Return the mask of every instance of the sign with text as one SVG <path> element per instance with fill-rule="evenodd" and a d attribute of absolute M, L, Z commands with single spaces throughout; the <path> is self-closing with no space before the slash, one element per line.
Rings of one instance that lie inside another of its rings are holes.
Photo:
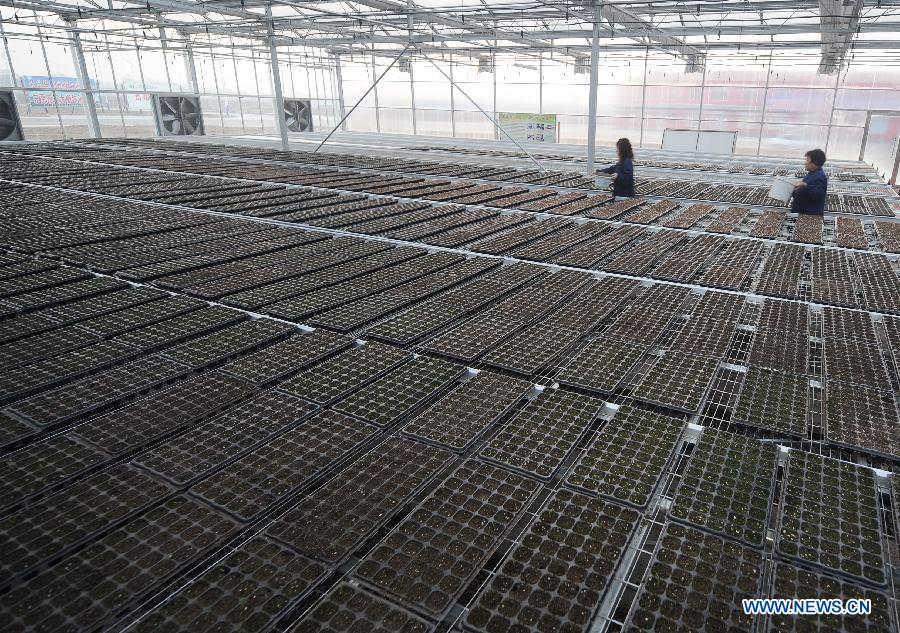
<path fill-rule="evenodd" d="M 33 106 L 41 106 L 45 107 L 54 106 L 54 91 L 56 98 L 56 104 L 63 106 L 85 105 L 85 95 L 80 90 L 80 82 L 76 77 L 53 76 L 21 76 L 24 87 L 28 89 L 27 94 L 28 103 Z M 96 81 L 90 80 L 91 88 L 96 90 L 97 86 Z"/>
<path fill-rule="evenodd" d="M 531 143 L 556 143 L 558 138 L 558 123 L 556 114 L 517 113 L 499 112 L 498 117 L 499 124 L 517 141 Z"/>

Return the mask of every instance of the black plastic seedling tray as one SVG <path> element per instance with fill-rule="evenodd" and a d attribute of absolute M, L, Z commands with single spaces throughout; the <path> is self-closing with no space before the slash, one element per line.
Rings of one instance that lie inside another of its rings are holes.
<path fill-rule="evenodd" d="M 350 338 L 322 330 L 293 336 L 269 346 L 259 351 L 240 358 L 224 366 L 223 370 L 257 387 L 273 382 L 290 375 L 307 366 L 331 354 L 349 346 L 352 342 Z"/>
<path fill-rule="evenodd" d="M 895 458 L 900 446 L 900 422 L 895 404 L 895 394 L 889 391 L 882 391 L 860 386 L 828 380 L 825 392 L 825 402 L 826 418 L 825 437 L 830 442 L 857 450 L 862 449 L 868 452 L 878 453 Z"/>
<path fill-rule="evenodd" d="M 301 425 L 262 445 L 191 487 L 190 492 L 245 522 L 249 521 L 277 503 L 294 494 L 312 478 L 322 471 L 336 466 L 356 447 L 367 439 L 376 431 L 375 427 L 331 411 L 322 411 Z"/>
<path fill-rule="evenodd" d="M 137 633 L 178 633 L 186 631 L 238 630 L 246 633 L 259 633 L 265 630 L 327 574 L 328 568 L 264 537 L 258 536 L 246 542 L 144 614 L 131 630 Z"/>
<path fill-rule="evenodd" d="M 317 410 L 316 406 L 301 399 L 275 391 L 268 391 L 257 394 L 246 401 L 171 439 L 141 454 L 133 460 L 134 464 L 180 487 L 187 486 L 243 456 L 252 450 L 300 423 Z"/>
<path fill-rule="evenodd" d="M 306 555 L 334 565 L 359 549 L 365 540 L 387 523 L 430 481 L 453 460 L 453 455 L 446 451 L 405 439 L 391 437 L 348 466 L 322 487 L 318 489 L 271 524 L 266 531 L 268 535 L 286 543 Z"/>
<path fill-rule="evenodd" d="M 279 384 L 277 389 L 323 405 L 336 401 L 385 373 L 411 357 L 409 353 L 389 346 L 371 342 L 364 345 L 351 348 L 301 373 L 295 377 Z"/>
<path fill-rule="evenodd" d="M 573 357 L 556 378 L 562 384 L 588 389 L 611 394 L 637 365 L 649 349 L 649 347 L 615 337 L 602 336 L 592 340 Z"/>
<path fill-rule="evenodd" d="M 386 537 L 362 560 L 354 575 L 380 592 L 392 595 L 399 603 L 437 618 L 445 616 L 454 602 L 463 592 L 473 577 L 494 551 L 538 490 L 540 484 L 528 478 L 487 464 L 469 460 L 457 468 Z"/>
<path fill-rule="evenodd" d="M 734 411 L 733 420 L 739 423 L 781 433 L 806 437 L 807 433 L 807 422 L 810 411 L 809 379 L 805 376 L 764 369 L 750 368 L 747 373 Z"/>
<path fill-rule="evenodd" d="M 468 448 L 482 433 L 514 407 L 532 387 L 530 382 L 482 371 L 469 380 L 461 384 L 404 426 L 403 433 L 414 438 L 459 452 Z"/>
<path fill-rule="evenodd" d="M 881 521 L 873 472 L 868 468 L 796 450 L 790 450 L 784 481 L 784 501 L 775 549 L 784 556 L 821 567 L 854 579 L 882 586 L 888 581 L 881 532 Z"/>
<path fill-rule="evenodd" d="M 767 633 L 793 633 L 798 630 L 807 633 L 888 633 L 897 629 L 892 627 L 891 609 L 889 597 L 866 587 L 841 580 L 829 575 L 806 569 L 783 562 L 777 562 L 774 574 L 774 597 L 822 598 L 847 600 L 853 598 L 870 600 L 872 611 L 868 614 L 816 616 L 812 615 L 789 616 L 785 615 L 769 616 L 766 626 Z"/>
<path fill-rule="evenodd" d="M 294 626 L 289 629 L 289 633 L 321 633 L 325 631 L 332 633 L 382 632 L 389 633 L 431 633 L 436 629 L 434 625 L 396 605 L 386 601 L 352 582 L 342 582 L 334 588 L 325 596 Z"/>
<path fill-rule="evenodd" d="M 4 586 L 12 579 L 26 574 L 82 544 L 88 542 L 100 532 L 160 501 L 172 493 L 172 489 L 140 471 L 124 465 L 117 465 L 93 475 L 56 494 L 39 500 L 0 519 L 3 555 L 0 564 L 0 586 Z"/>
<path fill-rule="evenodd" d="M 603 408 L 604 402 L 593 397 L 556 390 L 545 390 L 539 394 L 498 431 L 479 453 L 481 457 L 517 471 L 546 480 L 552 476 Z"/>
<path fill-rule="evenodd" d="M 515 548 L 506 558 L 488 584 L 473 603 L 466 617 L 465 626 L 474 631 L 489 631 L 493 633 L 517 633 L 555 631 L 582 633 L 588 630 L 591 618 L 602 598 L 640 516 L 635 510 L 566 490 L 559 490 L 553 494 L 531 524 Z"/>
<path fill-rule="evenodd" d="M 424 357 L 419 357 L 371 383 L 333 406 L 335 410 L 383 427 L 389 425 L 421 403 L 432 397 L 450 383 L 462 375 L 463 367 L 443 360 Z"/>
<path fill-rule="evenodd" d="M 640 400 L 690 413 L 697 411 L 718 366 L 718 361 L 671 350 L 650 367 L 635 389 L 634 397 Z"/>
<path fill-rule="evenodd" d="M 577 490 L 605 497 L 640 508 L 646 508 L 661 477 L 671 462 L 678 447 L 684 426 L 684 420 L 631 407 L 622 407 L 609 422 L 599 429 L 592 442 L 575 464 L 565 481 L 567 485 Z"/>
<path fill-rule="evenodd" d="M 681 632 L 712 633 L 751 631 L 755 624 L 754 617 L 743 614 L 741 599 L 761 597 L 763 584 L 763 557 L 759 552 L 715 535 L 704 533 L 691 527 L 670 523 L 658 542 L 647 576 L 639 589 L 623 631 Z"/>
<path fill-rule="evenodd" d="M 739 541 L 754 547 L 762 547 L 765 542 L 767 524 L 775 487 L 774 480 L 779 451 L 774 445 L 723 431 L 705 429 L 691 454 L 689 463 L 681 478 L 669 511 L 670 517 Z"/>

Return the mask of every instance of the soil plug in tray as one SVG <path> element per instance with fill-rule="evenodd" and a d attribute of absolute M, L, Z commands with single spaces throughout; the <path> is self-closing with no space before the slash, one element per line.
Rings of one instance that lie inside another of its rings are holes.
<path fill-rule="evenodd" d="M 352 348 L 337 355 L 278 385 L 278 389 L 323 405 L 334 401 L 350 393 L 411 357 L 408 352 L 380 343 L 369 342 L 364 345 Z"/>
<path fill-rule="evenodd" d="M 888 597 L 871 589 L 838 579 L 828 575 L 799 568 L 783 562 L 778 562 L 776 566 L 773 597 L 790 598 L 854 599 L 867 599 L 871 601 L 871 614 L 835 615 L 774 615 L 769 617 L 766 630 L 769 633 L 793 633 L 799 631 L 806 633 L 888 633 L 892 630 L 890 613 L 891 607 Z"/>
<path fill-rule="evenodd" d="M 538 490 L 539 485 L 536 481 L 485 463 L 469 460 L 460 466 L 436 489 L 362 561 L 354 575 L 382 591 L 396 596 L 399 602 L 439 618 L 443 616 L 496 548 Z"/>
<path fill-rule="evenodd" d="M 243 353 L 258 346 L 271 343 L 284 336 L 296 332 L 296 328 L 290 325 L 266 319 L 254 319 L 227 328 L 223 330 L 180 345 L 164 352 L 165 356 L 185 365 L 198 369 L 223 361 L 232 356 Z"/>
<path fill-rule="evenodd" d="M 246 633 L 256 633 L 264 630 L 326 573 L 326 567 L 264 537 L 257 536 L 239 547 L 144 615 L 131 630 L 137 633 L 180 633 L 186 631 L 237 630 Z"/>
<path fill-rule="evenodd" d="M 581 633 L 587 631 L 590 620 L 603 595 L 625 549 L 626 544 L 640 517 L 637 512 L 603 500 L 592 498 L 566 490 L 559 490 L 552 496 L 484 590 L 475 601 L 466 618 L 466 625 L 474 630 L 495 633 L 516 633 L 554 631 Z"/>
<path fill-rule="evenodd" d="M 247 453 L 252 449 L 300 423 L 316 410 L 316 406 L 293 396 L 275 391 L 268 391 L 256 395 L 242 404 L 214 417 L 210 420 L 143 453 L 134 460 L 135 464 L 179 486 L 184 486 L 196 481 L 213 470 Z"/>
<path fill-rule="evenodd" d="M 395 421 L 401 416 L 421 402 L 431 397 L 451 381 L 462 375 L 463 366 L 442 360 L 424 357 L 419 357 L 373 382 L 359 391 L 334 405 L 336 411 L 355 416 L 379 426 L 385 426 Z"/>
<path fill-rule="evenodd" d="M 741 541 L 752 546 L 761 547 L 765 542 L 767 519 L 774 491 L 774 477 L 777 460 L 777 449 L 774 445 L 722 431 L 706 429 L 692 452 L 688 466 L 681 479 L 669 511 L 671 517 Z"/>
<path fill-rule="evenodd" d="M 591 341 L 574 356 L 557 377 L 559 383 L 600 391 L 606 393 L 612 393 L 626 376 L 631 372 L 648 350 L 647 346 L 610 336 L 601 336 Z"/>
<path fill-rule="evenodd" d="M 826 438 L 832 442 L 896 457 L 900 443 L 900 421 L 897 416 L 894 393 L 832 381 L 828 381 L 826 389 Z"/>
<path fill-rule="evenodd" d="M 670 462 L 679 442 L 684 424 L 683 420 L 630 407 L 622 407 L 610 422 L 601 428 L 591 444 L 577 462 L 566 480 L 566 484 L 581 490 L 607 497 L 642 508 L 646 507 L 661 476 Z"/>
<path fill-rule="evenodd" d="M 169 488 L 147 475 L 125 465 L 118 465 L 93 475 L 54 495 L 38 501 L 0 519 L 0 549 L 3 555 L 0 564 L 0 586 L 13 576 L 27 573 L 41 563 L 61 554 L 108 526 L 161 499 L 171 492 Z"/>
<path fill-rule="evenodd" d="M 785 373 L 763 369 L 751 368 L 747 373 L 735 410 L 733 418 L 736 422 L 777 432 L 805 437 L 807 432 L 807 419 L 809 412 L 809 379 L 805 376 Z"/>
<path fill-rule="evenodd" d="M 224 509 L 244 521 L 248 521 L 269 507 L 293 493 L 320 471 L 333 465 L 359 444 L 371 436 L 376 429 L 372 426 L 330 411 L 323 411 L 302 425 L 268 442 L 192 487 L 192 493 Z"/>
<path fill-rule="evenodd" d="M 785 555 L 879 585 L 885 584 L 887 580 L 874 475 L 868 468 L 797 450 L 790 450 L 785 480 L 784 504 L 776 544 L 777 551 Z"/>
<path fill-rule="evenodd" d="M 695 356 L 676 351 L 669 351 L 650 368 L 635 389 L 634 398 L 693 413 L 698 410 L 704 395 L 718 365 L 718 360 Z"/>
<path fill-rule="evenodd" d="M 408 440 L 392 437 L 347 467 L 326 484 L 307 497 L 270 525 L 267 534 L 288 544 L 306 555 L 335 564 L 362 544 L 362 542 L 392 517 L 423 484 L 428 481 L 452 459 L 452 453 Z"/>
<path fill-rule="evenodd" d="M 295 625 L 289 629 L 289 633 L 360 633 L 365 632 L 382 633 L 432 633 L 435 629 L 434 625 L 374 595 L 360 587 L 348 582 L 342 582 L 334 588 Z"/>
<path fill-rule="evenodd" d="M 49 569 L 18 584 L 0 597 L 0 628 L 9 633 L 22 633 L 39 630 L 54 631 L 60 630 L 85 631 L 105 628 L 123 613 L 134 608 L 191 563 L 221 545 L 235 533 L 235 522 L 185 497 L 176 497 L 133 520 Z"/>
<path fill-rule="evenodd" d="M 689 631 L 700 633 L 751 631 L 755 623 L 755 617 L 743 614 L 741 599 L 761 597 L 761 581 L 763 577 L 763 558 L 759 552 L 713 535 L 671 522 L 658 542 L 648 575 L 640 587 L 623 631 L 633 632 L 638 631 L 666 632 Z"/>
<path fill-rule="evenodd" d="M 604 401 L 592 397 L 555 390 L 546 390 L 540 393 L 509 421 L 480 452 L 481 457 L 503 464 L 525 473 L 545 479 L 551 477 L 604 406 Z"/>
<path fill-rule="evenodd" d="M 405 434 L 460 451 L 466 448 L 487 428 L 525 395 L 532 385 L 526 381 L 482 371 L 462 384 L 432 405 L 403 427 Z"/>

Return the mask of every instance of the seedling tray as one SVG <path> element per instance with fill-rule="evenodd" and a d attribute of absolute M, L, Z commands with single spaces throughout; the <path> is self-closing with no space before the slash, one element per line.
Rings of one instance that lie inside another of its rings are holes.
<path fill-rule="evenodd" d="M 98 466 L 109 458 L 92 447 L 62 435 L 58 435 L 41 442 L 32 444 L 15 452 L 6 455 L 0 463 L 0 509 L 9 508 L 40 494 L 45 494 L 54 488 L 62 485 L 80 474 Z"/>
<path fill-rule="evenodd" d="M 38 501 L 0 519 L 0 529 L 3 535 L 3 555 L 0 564 L 0 586 L 5 586 L 11 579 L 27 574 L 47 562 L 90 540 L 96 534 L 158 502 L 171 493 L 171 489 L 151 477 L 125 465 L 116 465 L 109 469 L 99 472 L 56 494 Z"/>
<path fill-rule="evenodd" d="M 315 406 L 296 397 L 274 391 L 264 392 L 212 419 L 143 453 L 133 463 L 180 487 L 186 486 L 248 453 L 252 450 L 300 423 L 317 410 Z"/>
<path fill-rule="evenodd" d="M 681 479 L 669 511 L 670 517 L 737 540 L 754 547 L 762 547 L 765 541 L 768 516 L 774 492 L 774 478 L 777 461 L 777 448 L 771 444 L 721 431 L 706 429 L 692 452 L 688 466 Z"/>
<path fill-rule="evenodd" d="M 867 599 L 871 600 L 872 613 L 863 615 L 831 616 L 821 616 L 803 615 L 799 616 L 781 615 L 773 615 L 768 618 L 766 632 L 771 633 L 792 633 L 797 630 L 812 633 L 842 633 L 846 631 L 857 633 L 885 633 L 897 629 L 892 628 L 890 601 L 888 597 L 869 588 L 838 579 L 834 577 L 805 569 L 783 562 L 778 562 L 775 568 L 773 597 L 823 598 L 848 600 L 852 598 Z"/>
<path fill-rule="evenodd" d="M 825 395 L 826 423 L 825 435 L 827 440 L 836 444 L 888 456 L 895 459 L 900 445 L 900 421 L 897 416 L 894 394 L 849 384 L 828 381 Z"/>
<path fill-rule="evenodd" d="M 763 369 L 751 368 L 747 373 L 735 410 L 733 419 L 740 423 L 781 433 L 806 437 L 807 433 L 807 422 L 810 411 L 809 379 L 805 376 Z"/>
<path fill-rule="evenodd" d="M 755 366 L 798 374 L 806 374 L 809 342 L 809 338 L 806 332 L 799 333 L 792 331 L 774 329 L 756 330 L 749 360 L 750 364 Z"/>
<path fill-rule="evenodd" d="M 592 495 L 598 495 L 640 508 L 647 506 L 660 478 L 671 462 L 680 442 L 684 421 L 679 419 L 630 407 L 621 407 L 610 422 L 599 429 L 592 442 L 575 464 L 566 480 L 566 485 Z"/>
<path fill-rule="evenodd" d="M 612 503 L 565 490 L 560 490 L 554 493 L 487 586 L 476 599 L 466 617 L 466 626 L 473 631 L 488 631 L 495 633 L 562 631 L 569 633 L 587 632 L 592 615 L 604 594 L 640 516 L 637 512 Z"/>
<path fill-rule="evenodd" d="M 192 487 L 190 492 L 246 522 L 257 516 L 273 505 L 298 492 L 302 486 L 321 471 L 336 466 L 351 451 L 371 436 L 377 430 L 369 425 L 330 411 L 323 411 L 299 426 L 271 440 Z"/>
<path fill-rule="evenodd" d="M 391 437 L 342 471 L 271 524 L 267 530 L 268 535 L 290 545 L 305 555 L 333 564 L 343 560 L 359 548 L 364 542 L 402 510 L 412 497 L 453 459 L 453 455 L 447 451 L 401 438 Z"/>
<path fill-rule="evenodd" d="M 84 631 L 107 628 L 123 614 L 139 606 L 143 601 L 189 566 L 234 535 L 236 524 L 206 507 L 181 496 L 168 500 L 49 569 L 25 580 L 0 597 L 4 630 L 17 633 L 36 630 L 67 630 Z"/>
<path fill-rule="evenodd" d="M 428 614 L 436 619 L 444 616 L 522 513 L 540 487 L 536 481 L 491 465 L 470 460 L 461 465 L 370 553 L 364 558 L 354 575 L 382 592 L 394 596 L 400 603 Z"/>
<path fill-rule="evenodd" d="M 351 344 L 352 339 L 322 330 L 317 330 L 310 333 L 300 334 L 269 346 L 259 351 L 235 360 L 223 367 L 223 371 L 242 379 L 257 387 L 284 378 Z"/>
<path fill-rule="evenodd" d="M 457 379 L 461 376 L 463 368 L 459 365 L 442 360 L 424 357 L 419 357 L 386 375 L 334 405 L 334 410 L 354 416 L 381 427 L 389 425 L 417 406 L 433 397 L 452 381 Z"/>
<path fill-rule="evenodd" d="M 592 340 L 573 357 L 556 378 L 561 383 L 611 394 L 632 371 L 648 351 L 649 347 L 612 336 L 602 336 Z"/>
<path fill-rule="evenodd" d="M 198 369 L 224 361 L 233 356 L 241 355 L 260 346 L 267 345 L 297 331 L 293 326 L 265 319 L 256 319 L 240 323 L 165 351 L 163 355 L 179 363 Z"/>
<path fill-rule="evenodd" d="M 784 556 L 825 568 L 852 578 L 877 585 L 884 585 L 888 579 L 886 571 L 874 477 L 871 469 L 797 450 L 790 450 L 784 482 L 784 501 L 776 543 L 776 550 Z"/>
<path fill-rule="evenodd" d="M 604 406 L 604 401 L 592 397 L 555 390 L 544 390 L 531 401 L 504 426 L 499 431 L 480 452 L 481 457 L 529 475 L 546 480 L 552 476 Z"/>
<path fill-rule="evenodd" d="M 319 633 L 325 631 L 336 633 L 350 633 L 376 631 L 411 633 L 433 633 L 435 625 L 397 606 L 378 597 L 353 582 L 343 582 L 335 587 L 294 626 L 289 629 L 289 633 Z"/>
<path fill-rule="evenodd" d="M 364 345 L 351 348 L 301 373 L 295 377 L 279 384 L 277 388 L 282 391 L 324 405 L 340 399 L 412 357 L 407 352 L 383 344 L 370 342 Z"/>
<path fill-rule="evenodd" d="M 405 425 L 402 430 L 405 435 L 457 451 L 464 451 L 487 429 L 519 403 L 532 386 L 529 382 L 483 371 L 471 379 L 461 384 Z"/>
<path fill-rule="evenodd" d="M 690 355 L 677 351 L 669 351 L 652 366 L 640 381 L 635 390 L 634 398 L 688 412 L 694 412 L 698 410 L 708 386 L 718 366 L 718 362 L 712 359 Z"/>
<path fill-rule="evenodd" d="M 3 411 L 8 415 L 14 415 L 36 427 L 43 429 L 53 428 L 138 393 L 155 387 L 186 374 L 188 369 L 156 356 L 146 356 L 125 364 L 64 385 L 14 403 Z"/>
<path fill-rule="evenodd" d="M 132 630 L 138 633 L 147 633 L 164 631 L 237 630 L 248 633 L 262 632 L 329 572 L 326 567 L 264 537 L 257 536 L 243 544 L 226 557 L 143 615 Z"/>
<path fill-rule="evenodd" d="M 762 595 L 763 559 L 759 552 L 711 534 L 670 522 L 657 544 L 648 575 L 640 587 L 624 629 L 628 631 L 694 631 L 698 633 L 709 633 L 725 631 L 751 631 L 755 622 L 753 617 L 744 614 L 741 605 L 742 598 L 755 598 Z"/>

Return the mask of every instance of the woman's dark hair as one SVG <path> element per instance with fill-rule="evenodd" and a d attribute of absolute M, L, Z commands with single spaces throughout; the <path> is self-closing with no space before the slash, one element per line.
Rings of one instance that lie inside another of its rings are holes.
<path fill-rule="evenodd" d="M 808 151 L 805 155 L 812 163 L 819 167 L 822 167 L 826 161 L 826 156 L 823 150 L 819 149 L 815 149 Z"/>
<path fill-rule="evenodd" d="M 621 138 L 617 141 L 616 146 L 620 160 L 634 159 L 634 155 L 633 151 L 632 146 L 628 138 Z"/>

